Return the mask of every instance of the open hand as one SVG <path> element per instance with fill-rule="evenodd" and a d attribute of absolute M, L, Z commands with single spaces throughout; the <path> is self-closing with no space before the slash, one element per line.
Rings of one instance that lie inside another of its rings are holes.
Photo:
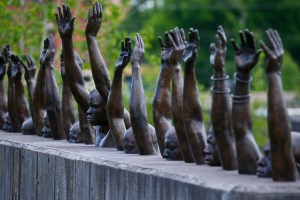
<path fill-rule="evenodd" d="M 27 66 L 22 60 L 21 63 L 23 66 L 25 70 L 25 80 L 29 81 L 30 80 L 34 79 L 34 78 L 36 71 L 36 67 L 34 59 L 30 54 L 26 54 L 25 57 L 27 64 Z"/>
<path fill-rule="evenodd" d="M 94 37 L 96 37 L 101 26 L 102 17 L 103 13 L 103 10 L 101 4 L 96 1 L 93 5 L 93 9 L 89 9 L 88 18 L 85 31 L 86 35 L 90 35 Z"/>
<path fill-rule="evenodd" d="M 210 46 L 211 53 L 210 56 L 210 62 L 216 71 L 217 70 L 223 69 L 223 68 L 225 64 L 225 60 L 227 49 L 226 45 L 227 43 L 227 38 L 222 26 L 218 26 L 217 35 L 216 33 L 215 39 L 215 43 L 211 43 Z"/>
<path fill-rule="evenodd" d="M 125 40 L 125 45 L 123 40 L 121 43 L 121 52 L 119 56 L 117 62 L 116 60 L 115 67 L 117 68 L 124 69 L 126 67 L 130 60 L 132 52 L 131 47 L 131 41 L 129 37 L 126 37 Z"/>
<path fill-rule="evenodd" d="M 168 39 L 169 32 L 166 31 L 165 34 L 165 44 L 161 36 L 158 37 L 159 42 L 161 47 L 161 63 L 162 65 L 167 63 L 169 61 L 172 49 L 172 46 L 170 45 L 169 38 Z"/>
<path fill-rule="evenodd" d="M 198 30 L 191 28 L 190 27 L 189 34 L 189 40 L 190 41 L 186 42 L 186 45 L 183 56 L 183 61 L 186 63 L 195 63 L 196 60 L 198 56 L 198 54 L 200 47 L 199 48 L 200 39 L 199 35 Z M 184 37 L 184 33 L 182 29 L 182 31 L 181 31 L 183 34 Z"/>
<path fill-rule="evenodd" d="M 283 59 L 284 50 L 283 47 L 281 39 L 277 31 L 272 29 L 268 29 L 266 32 L 266 34 L 271 44 L 271 49 L 268 48 L 263 41 L 260 41 L 260 45 L 266 55 L 267 59 L 266 71 L 267 73 L 274 72 L 280 72 Z"/>
<path fill-rule="evenodd" d="M 185 45 L 184 36 L 184 32 L 182 35 L 182 31 L 181 31 L 176 27 L 175 29 L 169 32 L 168 36 L 170 44 L 172 47 L 170 58 L 170 63 L 178 63 L 181 61 L 183 53 L 184 53 Z"/>
<path fill-rule="evenodd" d="M 12 54 L 14 55 L 11 55 L 9 63 L 10 61 L 11 63 L 11 77 L 16 80 L 20 80 L 22 76 L 23 71 L 21 65 L 22 67 L 21 58 L 20 60 L 19 56 Z"/>
<path fill-rule="evenodd" d="M 42 53 L 43 53 L 44 57 L 42 58 L 40 57 L 41 64 L 44 65 L 47 63 L 49 63 L 53 64 L 54 60 L 55 53 L 54 40 L 53 35 L 49 35 L 46 39 L 46 41 L 44 41 L 44 48 Z"/>
<path fill-rule="evenodd" d="M 132 61 L 132 63 L 139 63 L 140 65 L 141 60 L 143 57 L 145 52 L 144 47 L 144 43 L 142 38 L 139 33 L 137 33 L 135 39 L 135 46 L 133 50 Z"/>
<path fill-rule="evenodd" d="M 75 17 L 72 17 L 71 10 L 70 12 L 70 7 L 67 5 L 63 4 L 62 7 L 58 7 L 58 15 L 57 13 L 55 14 L 58 27 L 58 31 L 60 35 L 61 39 L 70 38 L 72 38 L 72 36 L 74 28 L 74 23 Z"/>
<path fill-rule="evenodd" d="M 240 48 L 232 38 L 231 42 L 236 53 L 235 59 L 237 71 L 238 73 L 242 73 L 248 75 L 249 75 L 250 71 L 254 68 L 257 63 L 259 59 L 259 56 L 262 51 L 261 49 L 257 50 L 256 51 L 256 47 L 253 33 L 246 29 L 247 30 L 241 31 L 240 30 L 239 34 L 241 42 L 241 46 Z"/>

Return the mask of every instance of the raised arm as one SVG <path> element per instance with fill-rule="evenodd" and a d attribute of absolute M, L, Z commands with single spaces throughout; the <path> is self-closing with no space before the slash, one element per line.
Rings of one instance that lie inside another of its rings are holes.
<path fill-rule="evenodd" d="M 124 141 L 123 139 L 126 129 L 124 121 L 124 107 L 122 95 L 122 78 L 123 70 L 128 64 L 130 60 L 131 54 L 131 43 L 129 38 L 125 38 L 125 45 L 123 41 L 121 43 L 121 52 L 119 57 L 116 62 L 115 67 L 114 76 L 111 89 L 108 97 L 107 106 L 107 112 L 108 120 L 110 128 L 116 148 L 120 151 L 124 151 Z"/>
<path fill-rule="evenodd" d="M 184 125 L 183 116 L 183 82 L 181 66 L 180 62 L 181 62 L 185 47 L 185 42 L 178 28 L 173 29 L 168 35 L 170 44 L 171 44 L 172 48 L 169 61 L 171 69 L 172 77 L 172 98 L 171 102 L 172 108 L 172 113 L 174 125 L 176 132 L 178 140 L 179 147 L 183 158 L 185 162 L 194 162 L 189 146 Z"/>
<path fill-rule="evenodd" d="M 12 69 L 12 76 L 14 83 L 15 86 L 14 95 L 15 111 L 18 117 L 20 124 L 21 124 L 27 119 L 30 117 L 30 113 L 28 104 L 26 98 L 24 90 L 24 86 L 22 80 L 22 76 L 23 72 L 22 67 L 21 60 L 18 56 L 14 55 L 12 55 L 11 60 L 12 58 L 13 65 L 11 71 Z"/>
<path fill-rule="evenodd" d="M 195 72 L 195 64 L 198 54 L 200 47 L 199 45 L 200 41 L 199 35 L 197 30 L 191 28 L 189 32 L 189 40 L 186 44 L 184 53 L 183 58 L 185 65 L 184 87 L 183 96 L 183 107 L 184 123 L 186 130 L 187 137 L 194 161 L 197 164 L 205 164 L 204 151 L 206 144 L 206 133 L 204 123 L 202 106 L 200 101 L 200 97 L 197 85 L 197 82 Z M 184 38 L 184 33 L 182 29 L 182 34 Z"/>
<path fill-rule="evenodd" d="M 60 96 L 59 92 L 54 73 L 54 64 L 53 66 L 54 58 L 55 54 L 54 39 L 52 35 L 51 35 L 45 40 L 48 40 L 49 45 L 44 58 L 42 62 L 45 68 L 46 88 L 46 108 L 48 119 L 52 134 L 53 138 L 58 140 L 61 139 L 65 139 L 65 135 L 63 127 L 62 115 L 61 108 Z"/>
<path fill-rule="evenodd" d="M 252 134 L 252 125 L 250 105 L 250 95 L 249 91 L 250 87 L 250 83 L 252 79 L 250 72 L 255 66 L 257 64 L 261 50 L 256 50 L 254 37 L 253 33 L 246 29 L 245 31 L 240 31 L 241 48 L 236 44 L 233 39 L 231 41 L 236 53 L 235 60 L 236 65 L 235 82 L 234 90 L 232 98 L 232 121 L 233 129 L 235 137 L 236 145 L 237 156 L 238 172 L 241 174 L 255 174 L 256 172 L 258 160 L 260 159 L 261 155 L 258 147 Z"/>
<path fill-rule="evenodd" d="M 167 132 L 172 126 L 171 102 L 170 92 L 171 76 L 171 69 L 169 65 L 169 60 L 171 49 L 169 42 L 168 36 L 168 32 L 165 32 L 165 44 L 163 40 L 159 35 L 159 41 L 161 48 L 161 67 L 156 86 L 156 88 L 152 104 L 153 115 L 153 119 L 157 138 L 160 151 L 161 155 L 164 157 L 165 146 L 164 142 L 165 140 L 165 136 Z"/>
<path fill-rule="evenodd" d="M 132 66 L 132 81 L 131 85 L 130 108 L 130 117 L 134 136 L 138 150 L 140 155 L 149 155 L 156 154 L 155 148 L 152 144 L 152 140 L 149 128 L 148 127 L 147 113 L 143 88 L 142 79 L 140 72 L 140 63 L 144 54 L 144 43 L 140 35 L 137 32 L 135 40 L 135 46 L 133 51 L 132 62 L 131 60 Z"/>
<path fill-rule="evenodd" d="M 88 49 L 92 73 L 96 88 L 102 97 L 105 102 L 107 101 L 110 90 L 110 80 L 108 71 L 105 63 L 100 51 L 96 38 L 100 28 L 102 19 L 103 11 L 101 4 L 96 1 L 93 5 L 93 9 L 89 9 L 88 19 L 85 31 Z"/>
<path fill-rule="evenodd" d="M 222 27 L 220 25 L 217 32 L 215 43 L 212 43 L 210 47 L 211 49 L 210 62 L 214 69 L 213 77 L 212 75 L 211 79 L 213 80 L 213 86 L 211 87 L 212 95 L 212 107 L 211 116 L 212 126 L 214 133 L 221 163 L 224 170 L 232 170 L 236 169 L 236 154 L 234 145 L 234 140 L 232 132 L 231 121 L 231 111 L 229 95 L 229 88 L 227 88 L 225 84 L 225 80 L 228 79 L 228 75 L 226 75 L 224 70 L 226 51 L 227 50 L 226 43 L 227 42 L 225 33 Z"/>
<path fill-rule="evenodd" d="M 266 71 L 267 76 L 268 80 L 268 131 L 270 142 L 271 148 L 272 170 L 272 176 L 274 181 L 296 181 L 298 177 L 297 172 L 295 161 L 292 153 L 291 136 L 291 132 L 289 124 L 289 119 L 286 108 L 282 86 L 281 75 L 281 68 L 283 57 L 284 51 L 280 36 L 276 30 L 270 29 L 265 32 L 271 45 L 271 48 L 268 48 L 261 40 L 260 44 L 267 58 Z"/>
<path fill-rule="evenodd" d="M 74 124 L 76 120 L 75 111 L 72 98 L 73 97 L 67 81 L 65 75 L 65 68 L 64 64 L 63 51 L 60 56 L 61 71 L 62 85 L 62 114 L 64 130 L 66 137 L 69 142 L 70 138 L 70 129 L 72 125 L 73 124 Z"/>
<path fill-rule="evenodd" d="M 15 95 L 15 85 L 12 76 L 12 71 L 13 63 L 10 55 L 8 58 L 9 65 L 8 66 L 7 72 L 8 78 L 8 102 L 12 102 L 8 104 L 8 115 L 11 123 L 12 131 L 13 132 L 21 132 L 21 125 L 22 125 L 19 120 L 16 112 Z"/>
<path fill-rule="evenodd" d="M 27 65 L 22 62 L 22 64 L 25 70 L 25 78 L 27 85 L 28 96 L 30 113 L 33 121 L 34 121 L 34 115 L 33 104 L 34 106 L 33 100 L 33 96 L 34 90 L 36 83 L 36 82 L 34 78 L 36 71 L 36 67 L 35 62 L 32 56 L 28 54 L 26 54 L 25 57 L 27 64 Z"/>
<path fill-rule="evenodd" d="M 45 38 L 44 43 L 43 50 L 42 50 L 40 55 L 39 60 L 40 65 L 37 77 L 36 84 L 33 94 L 33 105 L 34 115 L 33 120 L 37 136 L 41 136 L 43 135 L 41 131 L 42 131 L 44 124 L 44 116 L 46 107 L 45 92 L 46 89 L 45 84 L 45 68 L 42 63 L 49 45 L 47 40 Z"/>
<path fill-rule="evenodd" d="M 75 56 L 72 38 L 74 27 L 74 23 L 75 17 L 72 17 L 69 5 L 62 4 L 62 8 L 58 7 L 58 15 L 56 12 L 56 19 L 58 27 L 58 31 L 62 40 L 63 49 L 64 53 L 64 57 L 66 76 L 69 86 L 74 97 L 79 106 L 85 111 L 87 111 L 89 107 L 88 104 L 88 91 L 85 85 L 83 77 L 81 73 L 80 68 Z"/>
<path fill-rule="evenodd" d="M 2 128 L 5 122 L 5 116 L 7 112 L 7 98 L 4 86 L 4 82 L 3 80 L 6 73 L 6 62 L 5 54 L 4 56 L 3 53 L 0 56 L 0 129 Z M 6 48 L 5 47 L 3 51 L 5 51 Z"/>

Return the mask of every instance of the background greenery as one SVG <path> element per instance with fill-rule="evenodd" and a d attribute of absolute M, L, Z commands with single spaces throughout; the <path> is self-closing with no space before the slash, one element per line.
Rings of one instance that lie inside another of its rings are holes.
<path fill-rule="evenodd" d="M 165 31 L 172 29 L 177 26 L 184 29 L 187 34 L 189 27 L 198 28 L 201 39 L 201 47 L 196 70 L 202 102 L 204 106 L 206 123 L 209 123 L 210 95 L 208 91 L 212 70 L 209 63 L 209 44 L 214 41 L 215 33 L 218 25 L 222 25 L 226 32 L 228 39 L 233 38 L 238 41 L 238 31 L 247 28 L 254 32 L 257 40 L 265 40 L 264 31 L 271 27 L 277 29 L 283 41 L 285 49 L 285 54 L 282 72 L 283 85 L 285 90 L 298 94 L 300 82 L 299 66 L 300 60 L 298 53 L 300 38 L 298 34 L 300 30 L 300 2 L 293 0 L 192 0 L 185 1 L 179 0 L 117 0 L 113 1 L 103 0 L 102 5 L 105 11 L 101 28 L 98 38 L 99 44 L 112 76 L 114 62 L 118 58 L 120 42 L 127 34 L 133 39 L 136 32 L 140 32 L 145 42 L 146 52 L 142 71 L 149 118 L 150 123 L 152 123 L 152 116 L 151 103 L 160 66 L 160 49 L 157 39 L 158 34 L 163 36 Z M 89 70 L 89 62 L 84 32 L 88 9 L 92 6 L 93 0 L 64 1 L 58 0 L 54 1 L 46 0 L 1 0 L 0 5 L 0 44 L 2 48 L 8 42 L 16 54 L 23 55 L 27 53 L 32 54 L 37 61 L 41 50 L 43 38 L 50 34 L 55 34 L 57 51 L 59 53 L 61 48 L 61 44 L 56 25 L 54 15 L 57 6 L 64 2 L 70 5 L 72 12 L 76 17 L 74 36 L 75 47 L 84 62 L 84 68 Z M 253 72 L 254 80 L 251 86 L 253 91 L 266 91 L 266 79 L 264 71 L 264 56 L 262 55 L 259 63 Z M 266 118 L 253 115 L 254 134 L 260 146 L 266 143 Z M 234 62 L 234 53 L 229 41 L 228 48 L 226 71 L 231 77 L 235 69 Z M 266 99 L 263 95 L 262 98 L 253 102 L 253 110 L 266 106 Z M 126 107 L 131 89 L 126 80 L 123 91 Z M 59 71 L 59 58 L 58 53 L 55 59 L 58 84 L 60 84 Z M 130 75 L 130 66 L 125 73 L 125 81 Z M 292 106 L 299 106 L 297 99 L 293 101 Z"/>

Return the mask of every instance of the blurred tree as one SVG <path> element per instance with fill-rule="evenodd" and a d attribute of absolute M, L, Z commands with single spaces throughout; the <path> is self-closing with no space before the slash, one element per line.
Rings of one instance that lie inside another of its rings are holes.
<path fill-rule="evenodd" d="M 196 70 L 198 81 L 207 88 L 210 86 L 210 76 L 212 70 L 209 63 L 209 44 L 214 41 L 217 26 L 222 25 L 226 32 L 228 41 L 228 52 L 226 66 L 226 70 L 228 74 L 232 75 L 235 70 L 234 56 L 230 42 L 230 38 L 234 38 L 239 42 L 238 30 L 248 28 L 254 32 L 257 40 L 264 38 L 264 31 L 270 27 L 277 29 L 282 38 L 285 47 L 286 53 L 292 55 L 289 58 L 289 67 L 293 68 L 293 73 L 288 73 L 289 80 L 294 81 L 288 89 L 296 89 L 299 84 L 300 78 L 300 74 L 296 64 L 293 60 L 296 60 L 299 64 L 300 58 L 297 54 L 300 46 L 300 37 L 296 37 L 300 29 L 300 23 L 294 23 L 300 21 L 300 12 L 298 12 L 300 6 L 300 2 L 292 0 L 206 0 L 199 1 L 195 0 L 184 1 L 178 0 L 134 0 L 126 18 L 125 23 L 122 24 L 121 29 L 130 32 L 141 30 L 151 30 L 154 35 L 148 37 L 152 45 L 146 45 L 146 59 L 150 64 L 159 66 L 159 46 L 157 40 L 157 35 L 163 35 L 164 31 L 172 29 L 176 26 L 183 28 L 187 35 L 189 27 L 198 28 L 201 39 L 200 46 L 201 48 Z M 253 84 L 255 88 L 262 88 L 259 86 L 255 86 L 255 81 Z"/>

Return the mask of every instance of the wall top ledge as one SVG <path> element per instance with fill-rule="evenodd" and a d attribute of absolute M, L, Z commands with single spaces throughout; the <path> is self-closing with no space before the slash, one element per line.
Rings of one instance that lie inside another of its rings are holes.
<path fill-rule="evenodd" d="M 185 163 L 182 161 L 169 161 L 165 160 L 158 155 L 151 156 L 129 155 L 117 150 L 113 148 L 100 148 L 93 145 L 75 144 L 71 144 L 64 140 L 54 140 L 36 136 L 23 135 L 20 133 L 9 133 L 0 131 L 0 145 L 7 146 L 34 151 L 40 153 L 50 154 L 56 156 L 60 156 L 72 160 L 79 160 L 96 164 L 133 172 L 170 179 L 189 184 L 210 189 L 222 191 L 226 193 L 251 193 L 267 195 L 268 194 L 277 195 L 298 196 L 300 200 L 300 182 L 274 182 L 269 178 L 258 178 L 253 175 L 238 175 L 238 171 L 225 171 L 218 167 L 210 167 L 206 165 L 198 165 Z"/>

